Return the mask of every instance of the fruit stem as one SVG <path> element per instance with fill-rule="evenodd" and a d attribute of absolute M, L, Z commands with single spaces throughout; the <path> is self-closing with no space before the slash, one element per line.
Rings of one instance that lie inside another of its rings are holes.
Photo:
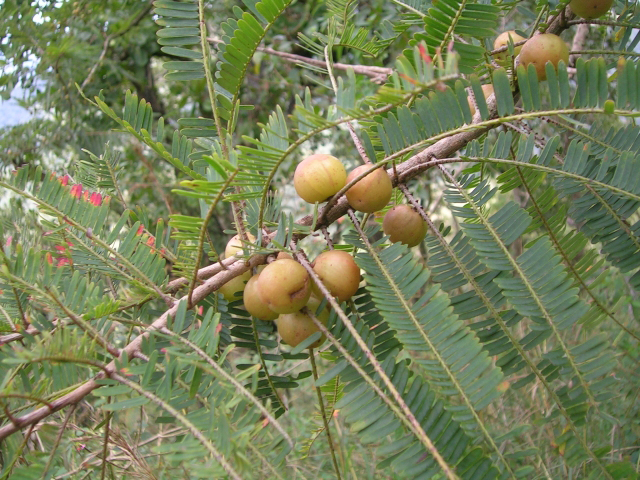
<path fill-rule="evenodd" d="M 341 480 L 340 470 L 338 465 L 333 442 L 328 421 L 326 416 L 322 393 L 320 387 L 315 386 L 318 376 L 313 348 L 309 348 L 310 360 L 314 381 L 314 385 L 317 395 L 322 418 L 324 425 L 324 429 L 326 433 L 333 463 L 338 479 Z"/>

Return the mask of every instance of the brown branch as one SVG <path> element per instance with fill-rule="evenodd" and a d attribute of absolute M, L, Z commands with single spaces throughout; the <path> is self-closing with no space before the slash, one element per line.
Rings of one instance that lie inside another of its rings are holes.
<path fill-rule="evenodd" d="M 583 48 L 588 36 L 589 32 L 589 24 L 585 23 L 578 24 L 578 26 L 575 33 L 570 50 L 573 52 L 581 50 Z M 573 53 L 570 55 L 569 64 L 571 66 L 575 66 L 576 61 L 580 54 Z"/>

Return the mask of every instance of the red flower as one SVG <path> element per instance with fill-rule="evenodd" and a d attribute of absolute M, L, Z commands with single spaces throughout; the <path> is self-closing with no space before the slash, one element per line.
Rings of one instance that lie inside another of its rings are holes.
<path fill-rule="evenodd" d="M 66 265 L 70 265 L 70 259 L 66 257 L 60 257 L 58 260 L 57 267 L 60 267 Z"/>
<path fill-rule="evenodd" d="M 141 224 L 139 227 L 137 232 L 136 235 L 142 235 L 144 231 L 144 226 Z"/>
<path fill-rule="evenodd" d="M 69 181 L 69 175 L 65 175 L 59 179 L 61 184 L 64 186 L 68 185 Z"/>
<path fill-rule="evenodd" d="M 155 238 L 154 236 L 150 236 L 147 240 L 146 243 L 148 246 L 153 247 L 155 243 Z"/>
<path fill-rule="evenodd" d="M 102 196 L 100 193 L 94 192 L 95 193 L 91 193 L 90 200 L 89 200 L 91 204 L 93 204 L 95 206 L 100 206 L 102 203 Z"/>
<path fill-rule="evenodd" d="M 63 246 L 57 245 L 54 248 L 59 252 L 63 252 L 67 249 Z"/>
<path fill-rule="evenodd" d="M 77 198 L 81 198 L 83 189 L 81 184 L 76 184 L 71 187 L 71 194 L 72 196 Z"/>
<path fill-rule="evenodd" d="M 84 191 L 82 196 L 84 201 L 88 201 L 89 196 L 89 192 L 90 191 L 86 190 Z"/>
<path fill-rule="evenodd" d="M 423 60 L 427 63 L 431 63 L 432 61 L 431 57 L 428 54 L 424 46 L 425 45 L 420 45 L 419 48 L 419 52 Z"/>

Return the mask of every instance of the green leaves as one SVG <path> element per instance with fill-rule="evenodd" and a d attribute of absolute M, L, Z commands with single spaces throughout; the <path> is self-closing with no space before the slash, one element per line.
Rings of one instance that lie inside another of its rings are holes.
<path fill-rule="evenodd" d="M 201 44 L 200 37 L 198 5 L 195 0 L 191 3 L 166 0 L 156 0 L 154 12 L 158 17 L 156 24 L 166 27 L 157 31 L 158 43 L 162 46 L 161 50 L 167 54 L 188 59 L 189 60 L 169 61 L 164 63 L 162 67 L 171 71 L 165 75 L 166 80 L 179 81 L 187 81 L 201 79 L 205 76 L 202 60 L 203 54 L 188 47 Z"/>
<path fill-rule="evenodd" d="M 452 50 L 460 55 L 460 72 L 465 73 L 471 73 L 480 62 L 485 50 L 482 47 L 457 40 L 454 35 L 458 34 L 482 39 L 494 35 L 499 22 L 500 9 L 498 6 L 454 0 L 445 0 L 438 2 L 434 2 L 423 18 L 425 32 L 414 35 L 416 40 L 425 40 L 428 46 L 428 51 L 431 56 L 442 55 L 449 49 L 449 44 L 452 43 Z"/>
<path fill-rule="evenodd" d="M 240 9 L 236 9 L 237 20 L 231 18 L 221 25 L 223 31 L 222 42 L 218 43 L 219 54 L 217 66 L 215 91 L 217 95 L 216 99 L 220 106 L 219 115 L 224 119 L 231 122 L 239 106 L 238 101 L 239 92 L 249 64 L 257 48 L 268 30 L 291 2 L 291 0 L 264 0 L 254 4 L 246 2 L 253 11 L 254 15 L 248 12 L 243 13 Z"/>

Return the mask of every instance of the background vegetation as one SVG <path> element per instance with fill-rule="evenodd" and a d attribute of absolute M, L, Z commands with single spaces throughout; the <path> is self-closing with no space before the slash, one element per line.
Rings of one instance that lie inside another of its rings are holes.
<path fill-rule="evenodd" d="M 640 130 L 636 125 L 640 94 L 638 54 L 640 11 L 636 2 L 617 0 L 607 16 L 588 22 L 574 17 L 565 1 L 347 0 L 182 1 L 86 0 L 53 2 L 5 0 L 0 3 L 0 92 L 5 100 L 19 86 L 30 121 L 0 130 L 0 330 L 0 478 L 638 478 L 640 472 L 639 327 L 640 249 Z M 240 301 L 229 304 L 216 290 L 279 250 L 304 251 L 311 260 L 328 245 L 354 252 L 365 282 L 351 303 L 332 304 L 328 342 L 312 353 L 280 344 L 274 324 L 249 318 Z M 296 164 L 311 152 L 332 152 L 351 170 L 365 157 L 384 163 L 396 186 L 391 204 L 413 202 L 422 206 L 431 228 L 423 244 L 413 249 L 386 243 L 376 215 L 351 214 L 343 196 L 318 209 L 298 199 L 291 184 Z M 492 57 L 494 37 L 509 28 L 528 37 L 541 30 L 559 34 L 571 48 L 571 61 L 540 83 L 529 70 L 499 69 Z M 244 260 L 219 262 L 218 254 L 237 230 L 253 232 L 263 243 L 249 246 Z M 476 96 L 479 115 L 472 119 L 466 97 L 491 81 L 497 93 L 487 102 Z"/>

